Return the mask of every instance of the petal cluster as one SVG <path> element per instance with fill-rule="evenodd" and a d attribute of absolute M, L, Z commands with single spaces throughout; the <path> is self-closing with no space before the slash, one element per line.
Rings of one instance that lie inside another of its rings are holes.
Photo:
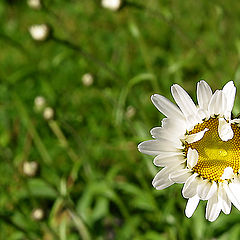
<path fill-rule="evenodd" d="M 210 130 L 207 128 L 194 134 L 188 134 L 195 126 L 204 122 L 211 118 L 218 117 L 218 134 L 223 143 L 228 141 L 233 138 L 234 133 L 232 129 L 231 124 L 240 122 L 236 119 L 230 119 L 236 93 L 236 89 L 232 81 L 228 82 L 221 90 L 217 90 L 213 93 L 208 84 L 203 80 L 197 83 L 197 98 L 198 104 L 196 105 L 188 94 L 183 88 L 176 84 L 171 87 L 171 92 L 176 104 L 173 103 L 162 95 L 154 94 L 151 98 L 152 102 L 158 110 L 166 116 L 162 121 L 162 126 L 153 128 L 150 133 L 155 140 L 146 141 L 139 144 L 138 148 L 140 152 L 155 156 L 154 160 L 154 164 L 162 168 L 155 176 L 152 183 L 155 188 L 159 190 L 166 188 L 175 183 L 183 183 L 182 194 L 184 198 L 188 199 L 185 212 L 187 217 L 191 217 L 195 210 L 200 200 L 207 200 L 206 217 L 209 221 L 214 221 L 219 216 L 220 210 L 226 214 L 230 214 L 232 202 L 240 211 L 240 194 L 240 178 L 237 172 L 235 174 L 230 166 L 225 169 L 220 181 L 212 181 L 201 176 L 194 170 L 199 158 L 197 149 L 188 148 L 187 152 L 184 151 L 184 142 L 190 144 L 201 140 L 205 133 Z"/>

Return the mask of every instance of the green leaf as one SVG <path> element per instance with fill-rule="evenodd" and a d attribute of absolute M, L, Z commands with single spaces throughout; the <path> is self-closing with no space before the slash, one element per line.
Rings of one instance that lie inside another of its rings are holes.
<path fill-rule="evenodd" d="M 29 190 L 32 196 L 33 195 L 35 197 L 39 197 L 51 199 L 55 199 L 57 197 L 57 193 L 55 189 L 47 183 L 41 179 L 37 178 L 38 179 L 29 179 L 28 184 Z"/>

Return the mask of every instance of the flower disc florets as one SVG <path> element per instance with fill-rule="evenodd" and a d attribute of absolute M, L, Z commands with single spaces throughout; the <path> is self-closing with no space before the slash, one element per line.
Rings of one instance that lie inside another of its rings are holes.
<path fill-rule="evenodd" d="M 183 183 L 182 196 L 188 200 L 185 212 L 187 217 L 191 217 L 197 207 L 199 200 L 207 200 L 206 217 L 209 221 L 215 221 L 221 210 L 226 214 L 230 214 L 232 202 L 240 211 L 240 134 L 239 119 L 230 119 L 235 97 L 236 89 L 232 81 L 228 82 L 221 90 L 217 90 L 213 93 L 208 84 L 204 81 L 200 81 L 197 85 L 197 95 L 198 105 L 196 106 L 186 91 L 176 84 L 172 86 L 171 91 L 177 106 L 163 96 L 156 94 L 151 97 L 152 101 L 158 110 L 166 116 L 162 121 L 162 126 L 153 128 L 151 131 L 154 140 L 142 142 L 138 147 L 140 151 L 146 154 L 155 155 L 154 162 L 155 166 L 164 167 L 156 175 L 153 180 L 153 185 L 156 189 L 160 190 L 170 186 L 175 183 Z"/>
<path fill-rule="evenodd" d="M 198 160 L 197 164 L 193 167 L 193 171 L 199 174 L 202 178 L 219 182 L 223 182 L 222 176 L 224 171 L 227 167 L 231 167 L 236 175 L 239 171 L 240 165 L 240 131 L 239 127 L 235 124 L 230 124 L 233 131 L 233 138 L 228 140 L 229 141 L 224 141 L 220 138 L 218 132 L 219 120 L 216 116 L 216 118 L 211 118 L 202 122 L 204 123 L 197 124 L 194 129 L 187 133 L 189 135 L 195 134 L 207 129 L 202 138 L 198 141 L 191 143 L 184 142 L 185 147 L 184 150 L 186 157 L 189 148 L 197 150 L 198 156 Z"/>

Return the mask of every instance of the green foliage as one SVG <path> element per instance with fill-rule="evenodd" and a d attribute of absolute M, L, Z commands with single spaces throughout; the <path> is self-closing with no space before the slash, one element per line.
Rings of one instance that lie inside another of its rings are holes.
<path fill-rule="evenodd" d="M 181 197 L 181 185 L 175 185 L 166 190 L 158 191 L 151 186 L 151 180 L 158 170 L 152 163 L 152 157 L 144 156 L 137 151 L 137 143 L 150 138 L 149 130 L 154 126 L 158 126 L 162 117 L 150 102 L 150 96 L 156 92 L 170 98 L 170 86 L 174 83 L 180 83 L 195 98 L 196 82 L 203 78 L 214 88 L 219 88 L 232 78 L 239 90 L 240 56 L 240 4 L 236 1 L 160 1 L 156 0 L 142 1 L 125 1 L 121 9 L 115 12 L 102 8 L 100 1 L 90 0 L 73 1 L 55 0 L 45 0 L 42 8 L 38 10 L 31 9 L 25 1 L 6 0 L 0 2 L 0 63 L 0 157 L 0 239 L 19 240 L 26 239 L 95 240 L 156 240 L 195 239 L 199 240 L 214 239 L 239 239 L 239 212 L 234 208 L 229 216 L 222 214 L 215 223 L 208 223 L 204 218 L 205 202 L 201 203 L 191 219 L 187 219 L 184 214 L 186 200 Z M 32 39 L 28 30 L 31 25 L 47 23 L 51 29 L 49 38 L 45 41 L 39 42 Z M 35 108 L 34 101 L 37 96 L 43 96 L 46 100 L 46 105 L 54 109 L 54 117 L 47 120 L 43 117 L 43 112 Z M 27 174 L 23 165 L 33 161 L 38 163 L 38 170 L 32 175 Z M 88 72 L 93 76 L 93 84 L 85 85 L 81 77 Z M 39 219 L 34 215 L 34 209 L 43 209 L 44 216 Z M 234 110 L 234 115 L 240 111 L 239 98 L 237 94 Z"/>

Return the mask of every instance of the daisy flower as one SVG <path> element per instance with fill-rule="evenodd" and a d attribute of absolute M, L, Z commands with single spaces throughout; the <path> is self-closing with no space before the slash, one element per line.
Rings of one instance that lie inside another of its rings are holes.
<path fill-rule="evenodd" d="M 231 114 L 234 102 L 236 90 L 233 81 L 228 82 L 221 90 L 217 90 L 213 93 L 208 84 L 203 80 L 197 83 L 197 97 L 198 105 L 195 105 L 193 101 L 188 94 L 183 88 L 176 84 L 171 87 L 171 92 L 177 106 L 163 96 L 155 94 L 151 97 L 152 102 L 158 110 L 166 116 L 162 121 L 162 126 L 153 128 L 150 133 L 154 139 L 140 143 L 138 147 L 140 152 L 151 155 L 155 155 L 154 162 L 155 165 L 162 168 L 155 176 L 152 183 L 156 189 L 161 190 L 170 186 L 175 183 L 183 183 L 182 194 L 184 198 L 188 199 L 185 211 L 187 218 L 192 216 L 200 200 L 207 200 L 206 211 L 205 217 L 210 221 L 215 221 L 222 210 L 226 214 L 230 213 L 232 204 L 240 211 L 240 123 L 240 119 L 231 119 Z"/>

